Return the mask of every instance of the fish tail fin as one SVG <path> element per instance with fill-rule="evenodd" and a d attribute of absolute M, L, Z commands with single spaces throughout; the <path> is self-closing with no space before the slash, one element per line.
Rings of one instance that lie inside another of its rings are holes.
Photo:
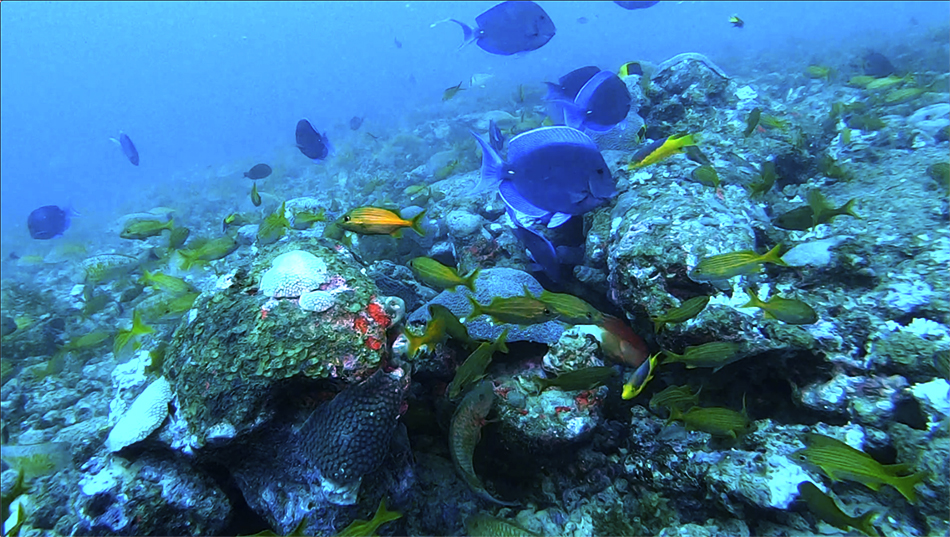
<path fill-rule="evenodd" d="M 401 513 L 387 510 L 385 498 L 382 498 L 380 502 L 379 506 L 371 521 L 371 523 L 377 526 L 381 525 L 384 523 L 401 518 Z"/>
<path fill-rule="evenodd" d="M 166 224 L 163 228 L 172 231 L 175 227 L 174 217 L 172 217 Z"/>
<path fill-rule="evenodd" d="M 758 297 L 756 293 L 750 289 L 746 289 L 745 291 L 749 298 L 748 302 L 742 306 L 739 307 L 744 308 L 748 308 L 753 307 L 762 309 L 761 308 L 765 305 Z"/>
<path fill-rule="evenodd" d="M 663 363 L 671 363 L 682 362 L 684 355 L 677 354 L 670 351 L 663 351 L 664 358 Z"/>
<path fill-rule="evenodd" d="M 891 484 L 911 503 L 916 503 L 916 493 L 915 486 L 925 480 L 929 474 L 925 470 L 912 475 L 904 477 L 895 477 Z"/>
<path fill-rule="evenodd" d="M 682 134 L 675 137 L 676 145 L 680 150 L 684 147 L 697 145 L 700 140 L 699 134 Z"/>
<path fill-rule="evenodd" d="M 504 161 L 495 149 L 487 142 L 474 132 L 470 131 L 482 149 L 482 161 L 480 171 L 480 179 L 475 188 L 475 193 L 477 193 L 496 188 L 502 182 Z"/>
<path fill-rule="evenodd" d="M 467 288 L 473 293 L 476 293 L 475 283 L 478 278 L 480 274 L 480 268 L 476 268 L 467 276 L 463 278 L 463 285 Z"/>
<path fill-rule="evenodd" d="M 659 335 L 660 332 L 664 327 L 666 323 L 665 321 L 659 320 L 653 320 L 655 328 L 655 333 Z"/>
<path fill-rule="evenodd" d="M 676 406 L 674 405 L 669 407 L 670 415 L 666 422 L 667 426 L 675 421 L 683 419 L 683 412 Z"/>
<path fill-rule="evenodd" d="M 854 527 L 858 529 L 867 535 L 873 537 L 878 537 L 881 535 L 873 525 L 874 521 L 880 514 L 878 511 L 871 510 L 855 520 Z"/>
<path fill-rule="evenodd" d="M 782 243 L 779 243 L 772 249 L 761 257 L 760 260 L 763 263 L 770 263 L 782 266 L 789 266 L 781 258 L 781 253 Z"/>
<path fill-rule="evenodd" d="M 121 349 L 125 347 L 132 338 L 132 332 L 128 330 L 119 329 L 114 337 L 113 346 L 113 354 L 118 357 Z"/>
<path fill-rule="evenodd" d="M 180 258 L 179 267 L 182 270 L 189 270 L 196 263 L 197 259 L 196 254 L 180 250 L 177 250 L 177 253 Z"/>
<path fill-rule="evenodd" d="M 415 336 L 407 330 L 403 332 L 407 339 L 407 354 L 409 359 L 413 358 L 423 345 L 423 336 Z"/>
<path fill-rule="evenodd" d="M 411 219 L 411 223 L 410 228 L 414 231 L 420 236 L 425 237 L 425 232 L 422 226 L 422 220 L 426 212 L 427 211 L 423 210 L 417 215 Z"/>
<path fill-rule="evenodd" d="M 496 341 L 498 351 L 508 354 L 509 350 L 506 344 L 507 339 L 509 331 L 509 329 L 507 326 L 503 331 L 498 337 Z"/>
<path fill-rule="evenodd" d="M 133 320 L 132 335 L 139 335 L 153 333 L 154 329 L 148 325 L 142 320 L 141 315 L 138 310 L 133 310 Z"/>
<path fill-rule="evenodd" d="M 473 308 L 472 313 L 468 317 L 469 320 L 477 317 L 484 314 L 481 306 L 476 300 L 473 296 L 469 295 L 467 297 L 469 301 Z"/>
<path fill-rule="evenodd" d="M 856 198 L 847 202 L 839 211 L 842 214 L 851 216 L 858 219 L 862 219 L 862 217 L 854 212 L 854 206 L 857 200 Z"/>

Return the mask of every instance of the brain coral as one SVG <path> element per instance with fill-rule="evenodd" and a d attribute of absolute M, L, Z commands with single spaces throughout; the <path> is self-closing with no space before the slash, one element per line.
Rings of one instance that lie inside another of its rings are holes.
<path fill-rule="evenodd" d="M 388 453 L 409 379 L 401 369 L 389 373 L 379 370 L 364 382 L 346 389 L 329 402 L 317 408 L 301 429 L 302 445 L 309 449 L 309 457 L 325 478 L 339 484 L 357 481 L 364 475 L 376 469 L 383 461 Z"/>
<path fill-rule="evenodd" d="M 327 278 L 327 265 L 323 260 L 307 252 L 300 250 L 294 250 L 277 256 L 272 262 L 271 268 L 263 275 L 260 285 L 260 291 L 266 296 L 276 298 L 294 298 L 299 297 L 304 293 L 318 288 Z"/>

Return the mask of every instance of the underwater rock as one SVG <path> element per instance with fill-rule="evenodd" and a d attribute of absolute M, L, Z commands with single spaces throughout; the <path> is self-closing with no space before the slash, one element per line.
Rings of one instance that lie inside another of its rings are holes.
<path fill-rule="evenodd" d="M 808 242 L 797 245 L 782 256 L 782 260 L 786 262 L 789 266 L 803 266 L 822 267 L 830 264 L 832 260 L 832 254 L 831 250 L 849 238 L 842 236 L 835 236 L 824 239 Z"/>
<path fill-rule="evenodd" d="M 544 289 L 531 275 L 523 271 L 509 268 L 497 267 L 482 270 L 476 282 L 476 292 L 473 297 L 481 304 L 488 304 L 494 297 L 507 297 L 523 295 L 525 286 L 535 296 L 539 296 Z M 486 316 L 481 316 L 473 320 L 466 319 L 464 323 L 471 337 L 478 340 L 492 341 L 498 337 L 504 329 L 509 328 L 507 342 L 529 341 L 551 345 L 556 343 L 564 330 L 563 324 L 553 321 L 527 326 L 504 324 L 491 324 Z M 472 314 L 472 307 L 468 300 L 472 293 L 464 287 L 459 287 L 454 291 L 444 291 L 411 314 L 407 321 L 413 323 L 425 323 L 430 319 L 427 304 L 439 304 L 445 306 L 460 319 Z"/>
<path fill-rule="evenodd" d="M 439 242 L 433 245 L 430 249 L 427 256 L 428 257 L 442 263 L 443 265 L 452 267 L 457 266 L 457 259 L 455 253 L 454 243 L 446 241 L 447 242 Z"/>
<path fill-rule="evenodd" d="M 436 291 L 415 281 L 412 270 L 403 265 L 398 265 L 388 261 L 376 261 L 368 270 L 368 276 L 372 278 L 382 294 L 401 298 L 404 302 L 408 311 L 413 311 L 420 307 L 423 303 L 433 298 L 437 295 Z"/>
<path fill-rule="evenodd" d="M 456 210 L 449 213 L 446 217 L 446 223 L 449 232 L 453 237 L 464 238 L 478 232 L 483 224 L 483 220 L 481 216 L 460 210 Z"/>
<path fill-rule="evenodd" d="M 257 240 L 257 236 L 260 226 L 257 224 L 247 224 L 238 228 L 236 237 L 234 238 L 239 245 L 247 246 L 252 245 Z"/>
<path fill-rule="evenodd" d="M 567 390 L 554 386 L 539 392 L 540 387 L 533 379 L 542 372 L 537 368 L 522 366 L 521 372 L 509 377 L 503 376 L 494 379 L 499 386 L 497 402 L 500 422 L 499 432 L 504 444 L 515 453 L 530 453 L 532 457 L 570 452 L 589 439 L 595 428 L 603 419 L 603 402 L 609 389 L 606 385 L 589 389 Z M 546 371 L 546 379 L 585 368 L 604 366 L 603 362 L 595 357 L 598 352 L 598 343 L 581 332 L 566 330 L 558 342 L 551 346 L 541 361 Z M 619 373 L 610 380 L 611 388 L 619 393 L 621 382 Z"/>
<path fill-rule="evenodd" d="M 80 480 L 74 495 L 72 510 L 79 517 L 74 532 L 89 535 L 213 535 L 224 531 L 231 517 L 232 507 L 226 495 L 211 478 L 195 471 L 191 464 L 143 452 L 133 465 L 127 466 L 114 457 L 95 458 L 86 463 L 86 472 Z"/>
<path fill-rule="evenodd" d="M 608 295 L 612 302 L 632 313 L 644 312 L 654 316 L 662 314 L 673 305 L 667 296 L 672 295 L 682 300 L 693 296 L 715 294 L 712 285 L 694 282 L 686 274 L 702 257 L 721 253 L 756 249 L 753 217 L 743 210 L 748 198 L 744 190 L 727 185 L 723 188 L 725 201 L 717 200 L 713 191 L 699 185 L 687 184 L 688 191 L 678 184 L 672 183 L 663 191 L 639 187 L 620 195 L 609 219 L 597 219 L 587 238 L 587 265 L 598 266 L 598 258 L 590 258 L 603 251 L 606 255 L 610 288 Z M 643 328 L 634 325 L 634 330 L 645 334 L 649 323 L 643 322 Z M 645 322 L 647 315 L 636 315 Z"/>
<path fill-rule="evenodd" d="M 915 129 L 925 132 L 932 137 L 937 135 L 941 129 L 946 129 L 950 124 L 950 104 L 946 103 L 937 103 L 919 109 L 912 114 L 907 119 L 908 125 Z"/>
<path fill-rule="evenodd" d="M 730 108 L 737 101 L 736 94 L 737 86 L 718 66 L 702 54 L 692 53 L 684 53 L 662 62 L 651 77 L 651 83 L 658 93 L 650 96 L 653 102 L 661 103 L 674 101 L 689 109 L 712 107 Z M 652 119 L 648 118 L 649 125 Z"/>
<path fill-rule="evenodd" d="M 196 300 L 192 314 L 177 330 L 166 352 L 164 371 L 180 401 L 180 414 L 191 436 L 191 448 L 200 447 L 213 427 L 224 422 L 234 426 L 237 438 L 266 422 L 274 411 L 271 403 L 281 380 L 298 375 L 311 379 L 333 378 L 353 382 L 380 365 L 391 318 L 376 299 L 381 293 L 350 257 L 339 255 L 321 239 L 308 239 L 274 245 L 262 251 L 249 273 L 238 272 L 229 288 L 205 292 Z M 265 293 L 281 296 L 295 296 L 314 286 L 337 295 L 338 306 L 322 313 L 306 311 L 295 300 L 268 298 Z M 260 291 L 255 294 L 257 278 L 261 278 Z"/>
<path fill-rule="evenodd" d="M 877 333 L 870 336 L 866 349 L 868 354 L 865 359 L 869 369 L 874 372 L 897 373 L 914 382 L 925 382 L 934 378 L 935 373 L 932 367 L 932 357 L 936 351 L 950 349 L 950 331 L 944 326 L 934 322 L 927 323 L 925 319 L 916 319 L 906 327 L 891 321 Z"/>

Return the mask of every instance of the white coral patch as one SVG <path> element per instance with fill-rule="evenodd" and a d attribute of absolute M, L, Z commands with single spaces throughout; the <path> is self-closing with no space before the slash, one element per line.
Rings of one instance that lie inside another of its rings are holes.
<path fill-rule="evenodd" d="M 262 277 L 260 287 L 261 292 L 266 296 L 276 298 L 299 298 L 303 293 L 317 289 L 327 278 L 327 266 L 323 260 L 307 252 L 300 250 L 295 250 L 276 257 L 272 263 L 272 267 Z"/>
<path fill-rule="evenodd" d="M 807 473 L 799 466 L 791 462 L 787 457 L 780 455 L 770 455 L 768 459 L 768 481 L 769 495 L 771 506 L 781 509 L 786 509 L 798 495 L 797 485 L 804 481 L 812 481 Z"/>
<path fill-rule="evenodd" d="M 929 412 L 931 415 L 931 422 L 938 422 L 940 415 L 945 416 L 950 415 L 950 383 L 943 379 L 936 379 L 929 382 L 914 385 L 910 390 L 914 397 L 918 399 Z"/>
<path fill-rule="evenodd" d="M 334 295 L 326 291 L 310 291 L 303 293 L 300 297 L 299 304 L 301 308 L 306 311 L 317 312 L 317 313 L 325 311 L 329 309 L 334 305 L 335 301 Z"/>
<path fill-rule="evenodd" d="M 144 439 L 162 424 L 168 413 L 168 404 L 172 397 L 170 385 L 164 377 L 161 377 L 149 385 L 133 402 L 129 408 L 112 429 L 106 440 L 105 445 L 108 450 L 114 452 Z"/>

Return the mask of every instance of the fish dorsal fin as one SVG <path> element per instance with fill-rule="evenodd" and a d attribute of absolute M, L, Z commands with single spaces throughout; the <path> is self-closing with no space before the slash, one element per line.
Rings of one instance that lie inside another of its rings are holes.
<path fill-rule="evenodd" d="M 566 126 L 542 127 L 520 134 L 509 141 L 508 152 L 509 162 L 515 162 L 538 148 L 554 144 L 569 144 L 598 150 L 596 145 L 591 138 L 582 132 Z"/>
<path fill-rule="evenodd" d="M 550 212 L 535 206 L 526 200 L 517 190 L 512 182 L 503 180 L 499 186 L 499 193 L 507 206 L 515 212 L 519 223 L 524 220 L 524 217 L 537 218 L 548 216 Z"/>

